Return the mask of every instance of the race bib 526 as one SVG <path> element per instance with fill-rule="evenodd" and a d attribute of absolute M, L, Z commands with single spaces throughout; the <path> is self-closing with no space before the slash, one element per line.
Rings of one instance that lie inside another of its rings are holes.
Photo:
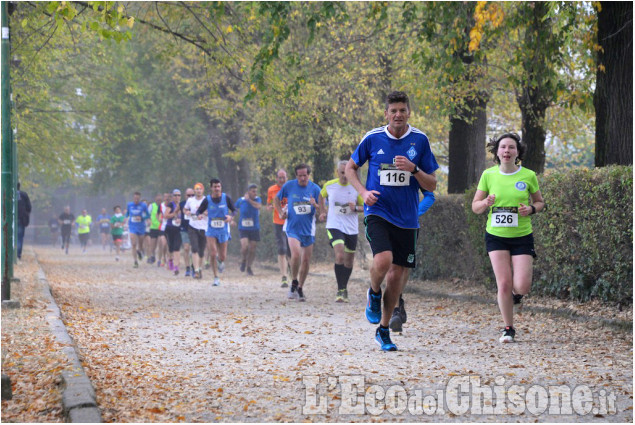
<path fill-rule="evenodd" d="M 491 222 L 491 227 L 518 227 L 518 207 L 495 207 L 492 209 Z"/>

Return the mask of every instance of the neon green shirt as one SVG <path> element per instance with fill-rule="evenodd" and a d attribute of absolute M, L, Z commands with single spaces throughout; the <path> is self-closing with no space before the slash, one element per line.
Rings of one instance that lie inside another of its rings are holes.
<path fill-rule="evenodd" d="M 159 229 L 161 224 L 161 220 L 158 219 L 158 214 L 160 211 L 160 206 L 156 203 L 152 203 L 150 206 L 151 212 L 150 210 L 150 214 L 151 222 L 150 229 Z"/>
<path fill-rule="evenodd" d="M 76 222 L 78 226 L 78 234 L 82 234 L 89 233 L 90 231 L 90 225 L 92 222 L 92 217 L 89 215 L 83 216 L 85 215 L 81 215 L 76 218 Z"/>
<path fill-rule="evenodd" d="M 530 205 L 530 195 L 540 190 L 535 172 L 523 167 L 511 174 L 505 174 L 500 172 L 498 164 L 484 171 L 478 185 L 478 189 L 487 193 L 495 195 L 495 201 L 489 211 L 486 232 L 492 235 L 509 238 L 526 236 L 532 233 L 531 220 L 529 216 L 522 217 L 518 212 L 521 203 L 525 205 Z"/>

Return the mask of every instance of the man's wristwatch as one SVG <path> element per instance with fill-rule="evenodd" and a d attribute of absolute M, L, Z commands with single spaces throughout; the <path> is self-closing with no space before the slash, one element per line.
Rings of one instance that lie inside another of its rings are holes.
<path fill-rule="evenodd" d="M 419 172 L 420 170 L 418 166 L 416 165 L 415 164 L 413 171 L 410 173 L 414 175 L 415 174 Z"/>

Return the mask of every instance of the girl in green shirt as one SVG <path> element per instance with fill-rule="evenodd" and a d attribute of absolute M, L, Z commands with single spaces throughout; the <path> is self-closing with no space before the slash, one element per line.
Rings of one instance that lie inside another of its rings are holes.
<path fill-rule="evenodd" d="M 485 170 L 482 175 L 472 203 L 472 209 L 477 215 L 488 211 L 488 218 L 486 232 L 486 246 L 496 279 L 498 290 L 497 299 L 505 326 L 499 341 L 503 343 L 514 342 L 515 334 L 513 323 L 513 304 L 519 303 L 523 295 L 528 293 L 531 287 L 533 268 L 533 260 L 535 256 L 533 236 L 530 216 L 544 209 L 545 204 L 539 189 L 537 179 L 534 172 L 519 165 L 525 151 L 525 147 L 516 133 L 505 133 L 496 139 L 492 139 L 488 145 L 488 151 L 494 155 L 495 166 Z"/>

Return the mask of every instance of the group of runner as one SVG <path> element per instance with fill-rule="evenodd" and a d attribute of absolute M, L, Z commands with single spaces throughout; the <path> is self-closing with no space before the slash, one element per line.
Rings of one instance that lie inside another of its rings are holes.
<path fill-rule="evenodd" d="M 358 236 L 358 213 L 364 212 L 365 233 L 373 254 L 365 315 L 370 323 L 379 325 L 375 331 L 375 340 L 385 352 L 398 350 L 390 337 L 390 330 L 400 331 L 407 318 L 402 294 L 411 269 L 415 267 L 419 219 L 434 202 L 437 163 L 426 135 L 409 124 L 410 108 L 407 93 L 393 92 L 387 96 L 384 113 L 387 125 L 372 130 L 365 135 L 348 161 L 340 161 L 337 166 L 337 178 L 326 182 L 322 188 L 310 180 L 311 166 L 299 163 L 294 169 L 295 179 L 287 180 L 286 170 L 278 170 L 275 184 L 268 188 L 266 208 L 272 211 L 282 288 L 288 288 L 287 298 L 306 301 L 305 288 L 315 241 L 316 220 L 326 221 L 326 230 L 335 255 L 334 273 L 337 284 L 336 302 L 349 302 L 347 286 L 352 272 Z M 150 264 L 156 262 L 178 275 L 182 247 L 186 266 L 185 275 L 201 280 L 206 251 L 214 278 L 212 285 L 220 285 L 219 273 L 223 272 L 234 218 L 239 211 L 238 227 L 241 241 L 241 271 L 253 276 L 252 267 L 260 234 L 259 214 L 262 204 L 255 185 L 249 185 L 245 194 L 235 203 L 223 190 L 219 179 L 210 179 L 208 196 L 203 183 L 198 183 L 185 191 L 185 200 L 179 190 L 157 195 L 149 206 L 137 191 L 123 214 L 117 205 L 107 227 L 103 211 L 98 221 L 103 229 L 110 229 L 118 257 L 124 228 L 128 228 L 135 268 L 146 255 Z M 498 303 L 505 325 L 500 342 L 514 342 L 513 307 L 530 290 L 534 252 L 530 215 L 540 211 L 545 207 L 534 172 L 519 165 L 524 149 L 519 136 L 514 133 L 506 133 L 488 144 L 497 164 L 483 172 L 472 206 L 474 213 L 489 212 L 486 233 L 486 245 L 498 284 Z M 90 218 L 74 218 L 67 207 L 58 220 L 62 228 L 63 246 L 67 251 L 71 225 L 75 219 L 82 230 L 90 225 Z M 369 162 L 366 184 L 361 183 L 358 169 Z M 419 191 L 425 196 L 419 202 Z"/>
<path fill-rule="evenodd" d="M 419 191 L 434 192 L 437 183 L 435 173 L 438 166 L 425 134 L 408 123 L 410 108 L 408 96 L 403 92 L 393 92 L 387 96 L 384 113 L 388 125 L 367 132 L 346 165 L 345 175 L 361 197 L 364 204 L 366 235 L 373 253 L 373 264 L 370 271 L 370 287 L 367 292 L 366 318 L 372 324 L 379 324 L 375 332 L 375 340 L 384 351 L 396 351 L 397 347 L 390 338 L 390 330 L 400 326 L 406 319 L 405 311 L 401 315 L 402 294 L 410 269 L 415 267 L 417 241 L 419 225 L 418 214 L 426 209 L 426 197 L 418 209 Z M 530 215 L 542 211 L 546 206 L 539 189 L 536 174 L 520 165 L 525 148 L 517 134 L 506 133 L 487 144 L 496 164 L 483 172 L 472 205 L 473 211 L 478 214 L 487 212 L 486 245 L 498 286 L 498 303 L 505 326 L 499 341 L 503 343 L 514 342 L 516 333 L 513 324 L 513 304 L 521 302 L 522 296 L 529 292 L 532 279 L 532 267 L 535 254 Z M 357 170 L 368 161 L 367 182 L 362 185 Z M 383 295 L 381 284 L 386 281 Z"/>

